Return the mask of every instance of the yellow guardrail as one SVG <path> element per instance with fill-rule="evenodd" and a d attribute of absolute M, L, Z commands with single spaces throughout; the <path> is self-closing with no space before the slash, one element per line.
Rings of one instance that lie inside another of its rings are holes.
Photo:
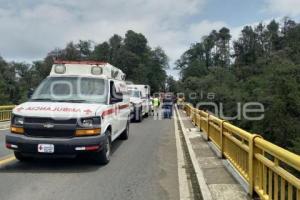
<path fill-rule="evenodd" d="M 7 106 L 0 106 L 0 122 L 5 121 L 9 121 L 11 118 L 12 109 L 16 106 L 14 105 L 9 105 Z"/>
<path fill-rule="evenodd" d="M 300 200 L 300 181 L 299 177 L 300 171 L 300 156 L 284 149 L 265 140 L 260 136 L 256 134 L 252 134 L 235 126 L 224 120 L 218 118 L 204 111 L 196 109 L 189 104 L 185 104 L 184 109 L 191 118 L 193 123 L 200 128 L 210 141 L 213 142 L 220 151 L 223 157 L 227 158 L 235 169 L 246 181 L 249 187 L 249 194 L 252 196 L 254 192 L 262 199 L 266 200 L 275 199 Z"/>

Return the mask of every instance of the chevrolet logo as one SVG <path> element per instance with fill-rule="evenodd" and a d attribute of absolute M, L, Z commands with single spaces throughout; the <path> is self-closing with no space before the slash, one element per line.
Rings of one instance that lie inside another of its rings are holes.
<path fill-rule="evenodd" d="M 45 128 L 53 128 L 54 126 L 54 125 L 50 123 L 47 123 L 42 126 Z"/>

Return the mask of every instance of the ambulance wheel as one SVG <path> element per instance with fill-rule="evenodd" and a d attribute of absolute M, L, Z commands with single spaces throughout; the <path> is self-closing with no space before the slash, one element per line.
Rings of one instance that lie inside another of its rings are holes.
<path fill-rule="evenodd" d="M 18 161 L 23 162 L 29 161 L 30 159 L 30 157 L 27 157 L 22 154 L 22 153 L 15 151 L 14 150 L 14 155 Z"/>
<path fill-rule="evenodd" d="M 126 128 L 125 129 L 120 136 L 120 139 L 123 140 L 127 140 L 129 137 L 129 121 L 127 121 Z"/>
<path fill-rule="evenodd" d="M 111 141 L 110 137 L 111 135 L 110 130 L 106 130 L 105 135 L 106 133 L 106 141 L 101 151 L 95 153 L 97 154 L 94 157 L 94 161 L 95 159 L 96 164 L 103 165 L 104 165 L 108 164 L 110 160 L 111 150 Z"/>

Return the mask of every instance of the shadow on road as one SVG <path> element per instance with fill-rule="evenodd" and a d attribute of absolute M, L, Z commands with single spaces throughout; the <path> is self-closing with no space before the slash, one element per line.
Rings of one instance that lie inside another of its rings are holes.
<path fill-rule="evenodd" d="M 87 156 L 79 155 L 78 157 L 71 159 L 73 158 L 35 158 L 30 161 L 26 162 L 20 162 L 16 160 L 6 164 L 0 167 L 0 174 L 3 173 L 85 173 L 95 171 L 101 168 L 106 167 L 105 165 L 98 165 L 94 163 L 92 159 Z M 112 143 L 112 149 L 111 147 L 112 156 L 116 152 L 123 142 L 122 140 L 117 140 Z"/>

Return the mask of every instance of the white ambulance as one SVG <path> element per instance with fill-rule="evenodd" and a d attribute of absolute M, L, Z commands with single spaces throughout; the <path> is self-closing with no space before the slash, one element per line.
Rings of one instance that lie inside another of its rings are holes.
<path fill-rule="evenodd" d="M 130 98 L 131 112 L 131 119 L 140 122 L 142 121 L 143 117 L 148 117 L 151 112 L 151 108 L 150 91 L 150 86 L 148 85 L 128 84 L 130 85 L 127 85 Z"/>
<path fill-rule="evenodd" d="M 6 136 L 6 147 L 13 150 L 17 159 L 21 161 L 25 161 L 32 157 L 74 157 L 79 154 L 89 154 L 99 164 L 105 164 L 109 162 L 111 150 L 111 143 L 118 138 L 127 139 L 129 135 L 129 127 L 130 115 L 129 100 L 127 88 L 125 81 L 125 74 L 117 68 L 107 63 L 102 62 L 84 61 L 79 62 L 69 61 L 56 61 L 51 70 L 50 74 L 37 88 L 31 97 L 29 101 L 17 106 L 13 111 L 11 123 L 11 133 Z"/>

